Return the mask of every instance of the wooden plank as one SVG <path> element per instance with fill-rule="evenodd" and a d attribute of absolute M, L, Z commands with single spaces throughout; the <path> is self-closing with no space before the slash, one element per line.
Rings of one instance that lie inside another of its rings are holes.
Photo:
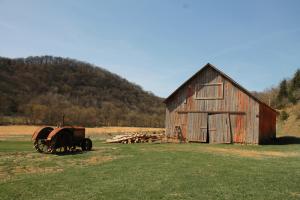
<path fill-rule="evenodd" d="M 195 100 L 221 100 L 224 98 L 222 97 L 195 97 Z"/>
<path fill-rule="evenodd" d="M 213 110 L 209 111 L 202 111 L 190 110 L 188 111 L 177 111 L 177 113 L 201 113 L 216 114 L 237 114 L 244 115 L 247 113 L 240 111 L 211 111 Z"/>
<path fill-rule="evenodd" d="M 224 84 L 222 83 L 208 83 L 204 84 L 198 84 L 201 86 L 221 86 Z"/>

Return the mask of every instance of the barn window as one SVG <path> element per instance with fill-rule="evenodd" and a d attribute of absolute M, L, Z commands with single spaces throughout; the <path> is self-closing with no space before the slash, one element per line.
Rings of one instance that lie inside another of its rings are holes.
<path fill-rule="evenodd" d="M 222 83 L 209 83 L 205 84 L 200 84 L 196 86 L 196 92 L 195 99 L 202 100 L 210 100 L 219 99 L 223 99 L 224 95 L 224 84 Z"/>

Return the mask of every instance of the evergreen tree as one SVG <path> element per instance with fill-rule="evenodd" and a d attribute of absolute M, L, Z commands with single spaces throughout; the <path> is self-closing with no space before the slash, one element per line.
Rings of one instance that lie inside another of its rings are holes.
<path fill-rule="evenodd" d="M 292 79 L 290 84 L 289 97 L 290 102 L 294 103 L 293 104 L 297 103 L 298 100 L 300 100 L 300 69 L 298 69 L 294 75 L 294 77 Z"/>
<path fill-rule="evenodd" d="M 279 92 L 277 98 L 280 102 L 281 101 L 285 98 L 288 97 L 288 92 L 287 81 L 284 79 L 280 84 L 279 88 Z"/>
<path fill-rule="evenodd" d="M 299 89 L 300 87 L 300 69 L 298 69 L 295 74 L 291 82 L 291 89 L 294 90 Z"/>

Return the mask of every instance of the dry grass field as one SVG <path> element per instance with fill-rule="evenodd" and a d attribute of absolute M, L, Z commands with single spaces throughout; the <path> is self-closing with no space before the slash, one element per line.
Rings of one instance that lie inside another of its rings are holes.
<path fill-rule="evenodd" d="M 136 132 L 148 132 L 161 131 L 165 130 L 162 128 L 158 128 L 136 127 L 96 127 L 94 128 L 86 128 L 86 133 L 87 137 L 90 137 L 94 139 L 106 139 L 106 138 L 116 134 L 122 134 Z M 0 126 L 0 140 L 30 140 L 32 135 L 36 129 L 37 129 L 41 126 L 39 126 L 14 125 L 16 126 Z"/>
<path fill-rule="evenodd" d="M 285 111 L 288 113 L 288 119 L 284 121 L 278 121 L 277 126 L 277 134 L 278 136 L 282 136 L 286 135 L 300 137 L 300 104 L 299 104 L 288 107 Z"/>

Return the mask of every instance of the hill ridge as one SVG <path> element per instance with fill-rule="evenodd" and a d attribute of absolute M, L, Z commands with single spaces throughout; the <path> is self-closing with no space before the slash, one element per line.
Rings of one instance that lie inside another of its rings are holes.
<path fill-rule="evenodd" d="M 2 123 L 7 123 L 4 119 L 19 119 L 12 122 L 16 123 L 41 124 L 55 124 L 59 122 L 61 114 L 65 114 L 69 123 L 75 125 L 98 126 L 107 125 L 130 126 L 145 126 L 162 127 L 164 122 L 164 110 L 163 99 L 154 95 L 150 92 L 145 91 L 138 85 L 129 81 L 124 78 L 101 67 L 74 59 L 50 56 L 32 56 L 25 58 L 10 58 L 0 57 L 0 116 L 2 116 Z"/>

